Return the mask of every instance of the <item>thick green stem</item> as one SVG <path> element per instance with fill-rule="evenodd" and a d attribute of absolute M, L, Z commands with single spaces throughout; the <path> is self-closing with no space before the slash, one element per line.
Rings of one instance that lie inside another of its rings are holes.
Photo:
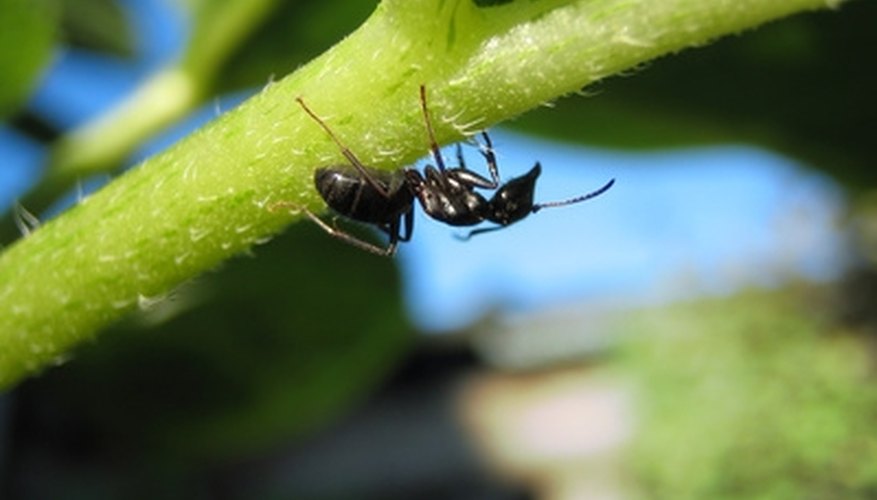
<path fill-rule="evenodd" d="M 344 161 L 338 150 L 293 99 L 301 95 L 364 162 L 384 168 L 396 168 L 425 154 L 427 143 L 418 104 L 418 85 L 426 84 L 439 142 L 449 142 L 644 61 L 798 11 L 838 4 L 829 0 L 576 0 L 519 0 L 496 7 L 476 7 L 467 0 L 386 0 L 362 27 L 330 51 L 160 155 L 150 159 L 0 255 L 0 388 L 61 357 L 73 346 L 132 309 L 150 303 L 184 281 L 276 234 L 298 215 L 269 209 L 276 201 L 319 209 L 322 203 L 311 185 L 313 168 Z"/>

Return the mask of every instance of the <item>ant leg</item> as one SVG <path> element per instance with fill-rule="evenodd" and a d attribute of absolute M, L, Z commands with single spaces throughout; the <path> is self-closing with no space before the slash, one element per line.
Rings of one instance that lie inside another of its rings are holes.
<path fill-rule="evenodd" d="M 467 166 L 466 166 L 464 157 L 463 156 L 461 143 L 460 145 L 459 141 L 456 145 L 456 156 L 458 164 L 458 167 L 462 169 L 468 170 Z"/>
<path fill-rule="evenodd" d="M 301 97 L 296 97 L 296 100 L 307 114 L 317 122 L 337 145 L 345 157 L 367 182 L 384 198 L 389 199 L 390 195 L 387 189 L 374 179 L 368 172 L 364 165 L 354 154 L 351 150 L 344 145 L 323 120 L 316 115 L 305 103 Z"/>
<path fill-rule="evenodd" d="M 565 200 L 533 204 L 532 213 L 535 213 L 544 208 L 558 207 L 572 204 L 582 202 L 600 195 L 604 193 L 614 185 L 615 179 L 612 179 L 602 187 L 592 192 L 580 196 Z"/>
<path fill-rule="evenodd" d="M 392 257 L 395 253 L 398 241 L 398 226 L 394 232 L 389 232 L 390 236 L 389 244 L 384 248 L 378 246 L 358 238 L 335 227 L 328 224 L 305 207 L 298 208 L 309 218 L 329 235 L 361 249 L 377 255 L 388 257 Z"/>
<path fill-rule="evenodd" d="M 405 227 L 404 235 L 399 235 L 398 230 L 398 226 L 396 231 L 397 237 L 399 241 L 407 242 L 410 241 L 413 232 L 414 218 L 414 213 L 413 209 L 405 213 L 404 218 L 404 229 Z"/>
<path fill-rule="evenodd" d="M 413 230 L 414 216 L 413 210 L 409 210 L 399 217 L 404 217 L 404 224 L 405 230 L 404 234 L 400 232 L 402 225 L 402 220 L 398 218 L 388 223 L 376 224 L 376 227 L 388 235 L 389 238 L 398 242 L 406 242 L 410 241 Z"/>
<path fill-rule="evenodd" d="M 494 226 L 474 229 L 465 234 L 454 234 L 455 238 L 461 241 L 467 241 L 476 235 L 495 231 L 503 229 L 509 226 L 501 226 Z"/>
<path fill-rule="evenodd" d="M 471 170 L 466 166 L 462 151 L 461 144 L 458 142 L 456 146 L 456 152 L 459 168 L 453 169 L 447 175 L 468 186 L 489 189 L 496 189 L 499 185 L 498 173 L 495 170 L 495 166 L 490 169 L 492 180 L 487 179 Z M 481 154 L 485 154 L 483 150 Z"/>
<path fill-rule="evenodd" d="M 278 201 L 268 205 L 267 210 L 272 213 L 276 213 L 281 209 L 288 209 L 291 215 L 296 215 L 300 213 L 304 208 L 300 205 L 292 202 L 286 201 Z"/>
<path fill-rule="evenodd" d="M 500 180 L 496 158 L 493 148 L 492 142 L 487 132 L 483 130 L 482 135 L 486 145 L 480 148 L 481 152 L 484 157 L 488 167 L 488 169 L 494 184 L 493 188 L 499 187 Z"/>
<path fill-rule="evenodd" d="M 422 111 L 429 139 L 431 152 L 434 159 L 439 170 L 443 172 L 447 169 L 441 156 L 439 147 L 435 138 L 427 105 L 425 85 L 421 84 L 420 87 L 420 96 Z"/>

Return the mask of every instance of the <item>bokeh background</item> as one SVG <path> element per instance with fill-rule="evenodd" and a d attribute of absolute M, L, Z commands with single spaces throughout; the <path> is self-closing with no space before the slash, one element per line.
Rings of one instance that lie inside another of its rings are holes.
<path fill-rule="evenodd" d="M 832 11 L 797 16 L 619 75 L 491 131 L 504 178 L 522 174 L 538 159 L 544 167 L 536 198 L 543 202 L 588 192 L 615 178 L 611 191 L 585 204 L 543 211 L 518 225 L 462 242 L 456 230 L 418 216 L 414 239 L 392 260 L 377 258 L 335 241 L 307 222 L 156 301 L 79 350 L 62 364 L 0 396 L 0 498 L 877 498 L 877 391 L 874 386 L 875 222 L 875 73 L 871 66 L 876 4 L 859 0 Z M 19 7 L 16 44 L 0 35 L 9 60 L 22 61 L 0 98 L 0 200 L 3 244 L 9 244 L 36 219 L 48 219 L 105 183 L 319 54 L 359 25 L 376 5 L 364 0 L 259 2 L 200 83 L 206 89 L 188 114 L 128 151 L 124 160 L 48 196 L 39 186 L 42 173 L 74 131 L 116 108 L 156 72 L 189 58 L 236 3 L 210 0 L 60 0 Z M 463 148 L 472 168 L 482 167 L 476 148 Z"/>

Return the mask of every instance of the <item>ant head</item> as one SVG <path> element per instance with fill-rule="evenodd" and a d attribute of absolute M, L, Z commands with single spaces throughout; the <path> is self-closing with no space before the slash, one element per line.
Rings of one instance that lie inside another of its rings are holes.
<path fill-rule="evenodd" d="M 521 220 L 534 211 L 533 199 L 536 181 L 541 172 L 541 165 L 537 162 L 531 170 L 524 175 L 510 180 L 499 188 L 489 202 L 486 217 L 489 221 L 505 226 Z"/>

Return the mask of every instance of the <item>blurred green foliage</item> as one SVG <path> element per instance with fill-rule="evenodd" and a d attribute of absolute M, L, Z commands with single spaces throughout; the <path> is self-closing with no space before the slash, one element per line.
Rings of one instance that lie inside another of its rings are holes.
<path fill-rule="evenodd" d="M 66 45 L 83 49 L 93 50 L 124 57 L 130 57 L 134 55 L 134 42 L 125 13 L 119 3 L 114 0 L 43 0 L 52 3 L 60 14 L 61 35 Z"/>
<path fill-rule="evenodd" d="M 398 277 L 392 262 L 337 242 L 314 226 L 300 224 L 255 251 L 254 258 L 240 258 L 186 286 L 103 336 L 101 341 L 78 350 L 74 360 L 22 385 L 34 400 L 34 422 L 93 437 L 89 446 L 137 462 L 181 462 L 191 466 L 259 452 L 326 423 L 343 409 L 358 401 L 393 368 L 411 340 L 399 295 Z M 302 294 L 300 284 L 306 284 L 308 292 Z"/>
<path fill-rule="evenodd" d="M 214 82 L 214 91 L 221 93 L 261 87 L 273 77 L 282 77 L 321 53 L 350 33 L 368 17 L 377 5 L 376 0 L 325 0 L 320 2 L 306 1 L 285 1 L 277 3 L 263 25 L 233 50 L 218 72 L 222 76 Z"/>
<path fill-rule="evenodd" d="M 46 2 L 39 0 L 0 0 L 0 76 L 0 118 L 5 118 L 14 112 L 29 95 L 41 72 L 49 61 L 55 36 L 55 25 L 56 13 Z"/>
<path fill-rule="evenodd" d="M 584 90 L 591 98 L 575 96 L 560 100 L 555 107 L 537 109 L 509 125 L 545 136 L 610 147 L 646 149 L 729 143 L 755 144 L 796 158 L 813 168 L 827 172 L 854 191 L 877 187 L 877 169 L 872 168 L 875 154 L 873 130 L 877 115 L 877 69 L 868 62 L 872 48 L 877 44 L 877 3 L 859 0 L 845 4 L 838 10 L 796 16 L 716 43 L 661 59 L 627 75 L 614 77 Z"/>
<path fill-rule="evenodd" d="M 21 204 L 39 215 L 84 178 L 102 172 L 111 173 L 119 170 L 126 162 L 126 157 L 138 150 L 154 131 L 163 129 L 213 99 L 217 93 L 248 91 L 264 86 L 274 77 L 282 77 L 329 48 L 362 23 L 378 3 L 373 0 L 332 0 L 327 2 L 258 0 L 179 0 L 180 11 L 188 20 L 189 38 L 179 61 L 168 61 L 167 67 L 182 69 L 191 95 L 177 98 L 176 104 L 166 108 L 138 98 L 134 92 L 129 101 L 77 129 L 63 132 L 50 146 L 52 153 L 42 179 L 33 190 L 20 198 Z M 132 44 L 127 22 L 114 0 L 45 0 L 55 7 L 52 11 L 61 13 L 59 30 L 64 36 L 64 43 L 94 50 L 105 55 L 125 53 Z M 0 221 L 0 244 L 12 241 L 20 235 L 9 210 Z M 24 133 L 53 136 L 42 131 L 26 129 L 40 120 L 21 120 Z M 26 94 L 18 92 L 10 106 L 20 105 Z M 29 50 L 38 50 L 36 41 L 25 41 Z M 21 54 L 14 61 L 33 60 L 17 48 Z M 0 46 L 0 56 L 5 47 L 19 47 L 12 43 Z M 3 95 L 0 89 L 0 111 L 3 111 Z M 15 3 L 23 0 L 1 0 Z M 138 123 L 130 122 L 136 116 Z"/>
<path fill-rule="evenodd" d="M 641 420 L 630 456 L 646 499 L 863 499 L 877 496 L 877 388 L 874 384 L 871 338 L 838 328 L 824 298 L 812 294 L 804 296 L 788 291 L 778 292 L 747 292 L 734 297 L 675 305 L 633 315 L 626 323 L 631 339 L 625 349 L 623 376 L 631 378 L 638 388 Z"/>

